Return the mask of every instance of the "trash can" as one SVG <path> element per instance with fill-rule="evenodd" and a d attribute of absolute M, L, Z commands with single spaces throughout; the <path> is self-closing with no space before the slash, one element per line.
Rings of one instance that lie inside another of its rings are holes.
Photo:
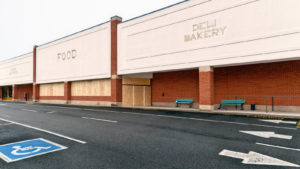
<path fill-rule="evenodd" d="M 251 111 L 255 111 L 255 104 L 251 104 Z"/>

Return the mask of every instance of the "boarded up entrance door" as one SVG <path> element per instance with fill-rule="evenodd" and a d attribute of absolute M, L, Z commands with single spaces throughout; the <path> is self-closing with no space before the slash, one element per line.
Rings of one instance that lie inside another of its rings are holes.
<path fill-rule="evenodd" d="M 151 84 L 150 79 L 130 78 L 123 78 L 122 83 L 122 105 L 125 106 L 151 106 Z"/>

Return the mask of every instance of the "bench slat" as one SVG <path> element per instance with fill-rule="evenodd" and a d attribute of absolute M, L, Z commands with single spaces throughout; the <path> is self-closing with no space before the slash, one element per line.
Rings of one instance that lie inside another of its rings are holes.
<path fill-rule="evenodd" d="M 222 100 L 221 104 L 227 105 L 231 105 L 244 104 L 245 102 L 245 100 Z"/>
<path fill-rule="evenodd" d="M 194 102 L 194 99 L 176 99 L 176 103 L 185 103 L 190 104 Z"/>

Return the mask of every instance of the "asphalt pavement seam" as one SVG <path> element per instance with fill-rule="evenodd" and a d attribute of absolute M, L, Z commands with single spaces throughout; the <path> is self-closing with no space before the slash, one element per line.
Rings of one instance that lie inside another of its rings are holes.
<path fill-rule="evenodd" d="M 20 110 L 32 112 L 38 112 L 35 110 L 23 109 Z"/>
<path fill-rule="evenodd" d="M 0 126 L 5 126 L 13 124 L 14 123 L 3 123 L 5 124 L 0 124 Z"/>

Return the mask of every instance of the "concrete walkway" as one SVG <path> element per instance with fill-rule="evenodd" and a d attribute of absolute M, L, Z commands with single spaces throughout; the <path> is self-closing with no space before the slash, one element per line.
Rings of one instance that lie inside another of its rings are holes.
<path fill-rule="evenodd" d="M 299 113 L 295 112 L 273 112 L 255 111 L 251 111 L 231 110 L 215 110 L 211 112 L 207 111 L 202 111 L 198 109 L 192 108 L 188 108 L 168 107 L 158 107 L 151 106 L 147 107 L 125 107 L 127 108 L 131 108 L 147 110 L 159 110 L 176 111 L 187 112 L 206 113 L 218 114 L 229 115 L 239 115 L 252 117 L 278 119 L 284 119 L 282 118 L 289 119 L 300 119 L 300 111 Z"/>
<path fill-rule="evenodd" d="M 163 107 L 147 106 L 145 107 L 141 106 L 137 106 L 135 107 L 119 107 L 122 108 L 138 109 L 147 110 L 163 110 L 170 111 L 189 112 L 201 113 L 214 114 L 233 115 L 235 115 L 261 118 L 278 119 L 300 119 L 300 112 L 274 112 L 256 111 L 250 111 L 244 110 L 246 111 L 236 110 L 215 110 L 210 112 L 208 111 L 202 111 L 198 109 L 193 108 L 173 107 Z M 40 104 L 38 103 L 34 103 L 30 101 L 26 102 L 17 102 L 19 103 L 36 104 Z M 68 106 L 73 106 L 71 105 L 65 105 Z M 3 101 L 1 102 L 5 102 L 7 101 Z"/>

